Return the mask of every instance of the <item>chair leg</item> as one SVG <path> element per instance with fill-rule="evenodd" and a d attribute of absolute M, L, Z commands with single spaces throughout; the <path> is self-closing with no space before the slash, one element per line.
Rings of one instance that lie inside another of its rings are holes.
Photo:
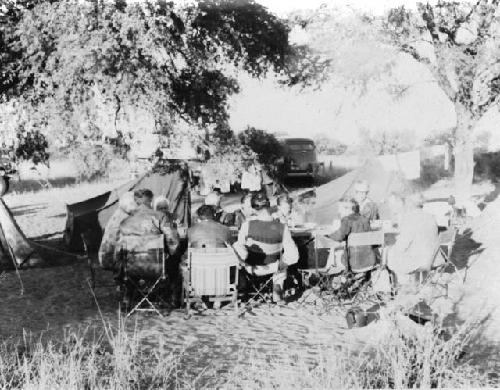
<path fill-rule="evenodd" d="M 94 291 L 96 282 L 95 281 L 95 269 L 92 262 L 91 258 L 89 256 L 88 260 L 90 277 L 90 280 L 92 291 L 93 289 Z"/>
<path fill-rule="evenodd" d="M 187 290 L 185 288 L 184 290 L 184 297 L 185 311 L 185 315 L 186 319 L 189 319 L 191 314 L 190 312 L 191 308 L 191 303 L 189 298 L 189 294 Z"/>
<path fill-rule="evenodd" d="M 238 306 L 238 294 L 236 290 L 233 295 L 233 300 L 234 310 L 237 317 L 239 313 Z"/>

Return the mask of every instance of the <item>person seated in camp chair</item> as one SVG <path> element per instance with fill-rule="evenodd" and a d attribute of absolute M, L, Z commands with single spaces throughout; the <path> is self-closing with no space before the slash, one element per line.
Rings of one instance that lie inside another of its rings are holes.
<path fill-rule="evenodd" d="M 298 262 L 299 256 L 299 252 L 287 226 L 279 221 L 275 221 L 270 212 L 270 201 L 264 193 L 256 193 L 252 195 L 251 202 L 252 208 L 256 211 L 256 215 L 250 220 L 244 222 L 239 232 L 237 241 L 233 246 L 240 258 L 244 260 L 244 269 L 249 275 L 258 276 L 272 275 L 273 281 L 273 299 L 276 303 L 283 300 L 283 285 L 287 275 L 287 267 Z"/>
<path fill-rule="evenodd" d="M 166 259 L 165 270 L 169 280 L 168 287 L 172 305 L 176 305 L 176 302 L 179 284 L 179 267 L 180 256 L 177 252 L 180 240 L 176 229 L 173 225 L 171 218 L 164 213 L 152 209 L 153 193 L 147 189 L 139 189 L 134 192 L 134 199 L 138 206 L 136 210 L 128 217 L 121 222 L 119 229 L 119 238 L 117 246 L 125 250 L 130 253 L 142 253 L 151 251 L 144 249 L 150 247 L 150 243 L 157 242 L 159 234 L 164 236 L 164 248 Z M 156 273 L 158 270 L 151 260 L 159 260 L 141 254 L 134 265 L 138 273 L 143 274 Z"/>
<path fill-rule="evenodd" d="M 355 183 L 354 188 L 355 192 L 354 197 L 355 201 L 359 204 L 359 210 L 360 215 L 364 216 L 370 222 L 374 220 L 379 220 L 379 215 L 378 208 L 375 202 L 374 202 L 368 197 L 369 191 L 369 185 L 367 181 L 363 180 L 360 180 Z"/>
<path fill-rule="evenodd" d="M 98 254 L 99 263 L 102 268 L 111 270 L 115 269 L 115 253 L 116 247 L 119 237 L 119 230 L 121 222 L 132 214 L 136 210 L 138 206 L 135 201 L 133 192 L 127 192 L 121 196 L 119 200 L 118 207 L 109 220 L 105 228 Z"/>
<path fill-rule="evenodd" d="M 122 241 L 129 237 L 143 237 L 147 240 L 149 236 L 164 234 L 168 251 L 172 254 L 175 252 L 179 244 L 179 237 L 170 217 L 164 213 L 157 211 L 152 208 L 153 194 L 149 189 L 139 189 L 134 192 L 134 199 L 138 206 L 136 210 L 128 217 L 122 221 L 119 228 L 120 240 Z"/>
<path fill-rule="evenodd" d="M 215 209 L 213 206 L 201 205 L 197 211 L 198 223 L 188 229 L 189 247 L 194 248 L 225 248 L 231 239 L 230 231 L 228 227 L 220 223 L 215 220 Z"/>
<path fill-rule="evenodd" d="M 339 210 L 341 218 L 340 226 L 335 232 L 326 236 L 338 242 L 342 242 L 346 241 L 351 233 L 358 233 L 370 231 L 370 224 L 367 218 L 360 214 L 360 207 L 355 199 L 341 199 L 339 206 Z M 344 266 L 348 265 L 350 270 L 358 273 L 368 271 L 372 269 L 376 263 L 376 255 L 374 249 L 369 245 L 350 248 L 348 256 L 345 253 L 343 258 Z"/>
<path fill-rule="evenodd" d="M 221 206 L 222 197 L 221 193 L 217 191 L 213 191 L 206 196 L 204 202 L 205 205 L 214 207 L 215 211 L 215 220 L 220 222 L 223 223 L 225 219 L 227 214 L 226 213 Z"/>
<path fill-rule="evenodd" d="M 251 206 L 251 200 L 252 194 L 248 193 L 242 196 L 240 200 L 240 208 L 230 213 L 226 213 L 225 217 L 219 222 L 223 223 L 225 226 L 234 227 L 239 230 L 244 222 L 250 219 L 254 215 L 254 211 Z"/>
<path fill-rule="evenodd" d="M 299 223 L 300 217 L 294 209 L 293 211 L 293 201 L 291 197 L 287 194 L 281 194 L 276 198 L 277 204 L 277 211 L 272 214 L 274 219 L 289 226 L 293 226 Z"/>
<path fill-rule="evenodd" d="M 387 263 L 387 267 L 392 271 L 396 278 L 396 283 L 401 286 L 414 284 L 416 277 L 415 272 L 429 272 L 433 266 L 437 266 L 443 263 L 444 259 L 440 256 L 439 249 L 439 245 L 438 226 L 434 216 L 424 211 L 420 206 L 421 200 L 414 197 L 402 197 L 396 194 L 391 194 L 389 198 L 389 204 L 394 215 L 394 222 L 397 224 L 399 233 L 396 238 L 395 244 L 388 247 Z"/>

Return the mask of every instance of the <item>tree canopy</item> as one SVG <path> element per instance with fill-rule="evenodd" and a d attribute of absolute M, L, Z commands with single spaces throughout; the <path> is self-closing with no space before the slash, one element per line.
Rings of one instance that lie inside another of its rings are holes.
<path fill-rule="evenodd" d="M 174 121 L 181 119 L 200 126 L 224 122 L 228 117 L 228 97 L 239 91 L 235 72 L 244 71 L 255 77 L 263 77 L 270 71 L 285 75 L 291 73 L 298 51 L 288 42 L 289 27 L 261 5 L 251 0 L 206 0 L 183 6 L 162 0 L 139 2 L 116 1 L 112 2 L 67 0 L 53 1 L 18 1 L 2 0 L 0 4 L 0 42 L 2 49 L 0 56 L 0 96 L 5 100 L 17 100 L 29 119 L 24 126 L 43 130 L 74 143 L 84 137 L 91 139 L 104 138 L 97 118 L 99 111 L 108 110 L 108 125 L 120 131 L 117 121 L 126 117 L 128 108 L 136 108 L 144 111 L 153 118 L 156 129 L 167 136 L 174 131 Z"/>
<path fill-rule="evenodd" d="M 473 179 L 473 141 L 472 132 L 479 119 L 491 108 L 498 105 L 500 97 L 500 17 L 499 2 L 495 0 L 479 0 L 475 2 L 440 1 L 435 5 L 419 3 L 416 13 L 401 7 L 392 10 L 387 17 L 386 26 L 394 45 L 417 61 L 427 66 L 439 86 L 454 105 L 457 118 L 457 124 L 454 135 L 455 157 L 455 175 L 457 186 L 467 191 Z"/>

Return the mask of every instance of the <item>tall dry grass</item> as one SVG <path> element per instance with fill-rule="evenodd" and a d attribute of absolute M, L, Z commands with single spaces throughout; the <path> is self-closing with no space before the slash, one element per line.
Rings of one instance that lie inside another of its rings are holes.
<path fill-rule="evenodd" d="M 183 381 L 178 368 L 179 358 L 160 347 L 167 341 L 161 337 L 155 343 L 155 347 L 151 348 L 139 338 L 137 332 L 126 332 L 124 322 L 120 319 L 120 325 L 114 328 L 107 325 L 103 334 L 99 336 L 87 329 L 80 332 L 66 332 L 60 341 L 46 341 L 34 340 L 27 336 L 19 344 L 5 343 L 0 346 L 0 389 L 70 390 L 75 389 L 142 389 L 191 388 L 191 383 Z"/>
<path fill-rule="evenodd" d="M 443 329 L 438 324 L 429 324 L 425 326 L 416 325 L 413 331 L 401 323 L 401 318 L 389 322 L 386 335 L 375 343 L 361 347 L 352 345 L 325 346 L 316 357 L 305 357 L 302 352 L 291 352 L 284 349 L 279 357 L 263 356 L 259 354 L 251 354 L 248 360 L 240 362 L 230 376 L 225 388 L 255 388 L 291 389 L 312 388 L 316 389 L 379 388 L 472 388 L 499 385 L 490 380 L 487 374 L 469 363 L 465 351 L 472 339 L 478 336 L 478 322 L 471 322 L 463 325 L 448 337 L 444 336 Z"/>
<path fill-rule="evenodd" d="M 248 354 L 242 352 L 233 370 L 227 374 L 218 374 L 217 365 L 203 373 L 203 377 L 191 377 L 185 372 L 192 368 L 181 364 L 183 352 L 175 354 L 167 353 L 164 346 L 168 339 L 159 335 L 157 340 L 147 343 L 139 337 L 137 331 L 126 329 L 122 319 L 116 327 L 107 324 L 100 336 L 94 334 L 88 329 L 81 332 L 66 332 L 60 341 L 43 342 L 25 337 L 20 344 L 4 343 L 0 348 L 0 389 L 138 389 L 199 388 L 208 383 L 217 388 L 262 388 L 266 389 L 341 388 L 472 388 L 499 385 L 489 380 L 487 374 L 468 362 L 468 356 L 464 353 L 472 339 L 478 336 L 477 321 L 464 324 L 451 335 L 443 336 L 442 328 L 433 323 L 425 326 L 416 325 L 412 328 L 396 319 L 388 323 L 385 335 L 373 344 L 362 346 L 347 343 L 325 346 L 317 356 L 303 356 L 303 351 L 290 352 L 285 346 L 271 355 L 261 351 Z"/>

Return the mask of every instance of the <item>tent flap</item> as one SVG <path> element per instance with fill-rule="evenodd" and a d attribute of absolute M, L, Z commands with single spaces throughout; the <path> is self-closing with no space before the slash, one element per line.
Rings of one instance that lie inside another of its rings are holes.
<path fill-rule="evenodd" d="M 307 212 L 307 221 L 315 223 L 319 225 L 328 225 L 332 224 L 333 220 L 339 218 L 338 209 L 338 203 L 343 197 L 350 198 L 354 196 L 354 185 L 357 180 L 364 180 L 368 182 L 370 186 L 369 197 L 379 205 L 379 210 L 382 219 L 389 218 L 389 212 L 385 204 L 388 196 L 392 193 L 406 194 L 410 189 L 410 184 L 400 173 L 391 171 L 386 171 L 378 160 L 374 159 L 366 162 L 363 166 L 348 173 L 330 182 L 316 188 L 316 205 Z"/>

